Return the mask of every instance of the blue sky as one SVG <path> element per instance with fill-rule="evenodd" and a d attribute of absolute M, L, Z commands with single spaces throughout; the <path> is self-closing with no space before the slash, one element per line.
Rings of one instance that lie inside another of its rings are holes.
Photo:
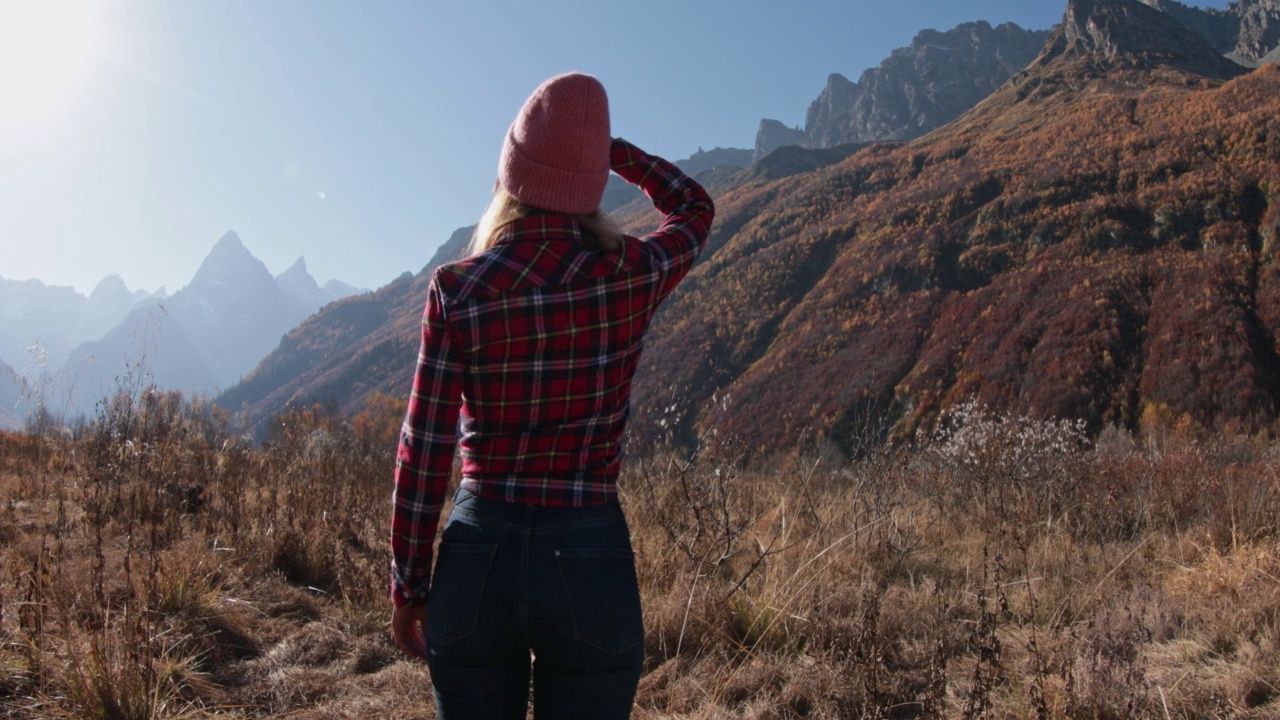
<path fill-rule="evenodd" d="M 614 133 L 673 160 L 716 146 L 751 147 L 761 117 L 798 125 L 832 71 L 855 79 L 925 27 L 944 30 L 975 19 L 1045 30 L 1060 20 L 1067 0 L 909 0 L 854 2 L 692 0 L 621 3 L 584 0 L 423 1 L 237 0 L 0 0 L 0 97 L 0 276 L 90 289 L 109 272 L 119 274 L 131 288 L 177 290 L 188 281 L 213 244 L 230 229 L 276 274 L 304 255 L 313 276 L 374 288 L 422 267 L 454 228 L 473 223 L 487 201 L 504 132 L 529 92 L 548 76 L 570 69 L 598 75 L 610 93 Z"/>

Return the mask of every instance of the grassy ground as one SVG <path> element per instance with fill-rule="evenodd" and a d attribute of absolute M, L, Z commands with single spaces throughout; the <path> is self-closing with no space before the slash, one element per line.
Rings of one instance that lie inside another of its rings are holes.
<path fill-rule="evenodd" d="M 816 451 L 751 463 L 730 441 L 631 461 L 621 485 L 637 552 L 647 624 L 647 666 L 636 703 L 635 718 L 888 718 L 895 717 L 1280 718 L 1280 445 L 1263 440 L 1197 437 L 1187 425 L 1147 429 L 1136 438 L 1113 430 L 1088 443 L 1077 425 L 998 417 L 969 406 L 908 450 L 877 449 L 852 462 Z M 287 416 L 262 448 L 229 435 L 218 411 L 172 394 L 118 398 L 77 438 L 0 435 L 0 712 L 30 718 L 433 717 L 426 667 L 402 658 L 388 640 L 385 577 L 391 453 L 399 410 L 389 401 L 348 422 L 314 410 Z"/>

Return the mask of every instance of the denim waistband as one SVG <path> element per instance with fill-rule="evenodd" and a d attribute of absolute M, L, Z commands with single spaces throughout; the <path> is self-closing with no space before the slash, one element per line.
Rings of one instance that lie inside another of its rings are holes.
<path fill-rule="evenodd" d="M 469 514 L 493 522 L 515 528 L 524 528 L 532 530 L 551 529 L 626 521 L 618 500 L 595 505 L 577 507 L 567 506 L 544 506 L 513 503 L 482 497 L 464 488 L 459 488 L 454 497 L 453 513 Z"/>

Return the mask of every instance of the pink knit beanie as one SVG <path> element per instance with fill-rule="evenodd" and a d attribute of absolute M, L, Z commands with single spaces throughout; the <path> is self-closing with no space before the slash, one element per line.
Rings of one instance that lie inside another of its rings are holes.
<path fill-rule="evenodd" d="M 509 130 L 503 146 L 499 167 L 499 182 L 514 198 L 532 207 L 568 214 L 588 214 L 598 210 L 610 170 L 611 135 L 607 95 L 601 83 L 592 76 L 580 73 L 568 73 L 552 77 L 539 86 L 526 101 Z"/>

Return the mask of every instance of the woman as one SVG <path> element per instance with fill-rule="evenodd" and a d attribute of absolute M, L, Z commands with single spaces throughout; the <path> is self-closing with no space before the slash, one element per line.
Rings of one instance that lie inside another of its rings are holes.
<path fill-rule="evenodd" d="M 536 718 L 628 718 L 643 662 L 643 626 L 630 537 L 616 491 L 631 384 L 646 330 L 660 303 L 692 267 L 706 240 L 715 209 L 706 192 L 673 165 L 611 136 L 607 96 L 595 77 L 573 72 L 548 79 L 528 98 L 504 140 L 494 198 L 474 234 L 471 257 L 437 269 L 429 286 L 415 379 L 397 455 L 392 530 L 393 636 L 403 651 L 428 661 L 440 718 L 524 718 L 531 674 Z M 655 233 L 640 239 L 619 234 L 598 209 L 610 170 L 643 189 L 666 218 Z M 431 583 L 432 546 L 457 443 L 462 449 L 462 480 L 441 539 Z"/>

